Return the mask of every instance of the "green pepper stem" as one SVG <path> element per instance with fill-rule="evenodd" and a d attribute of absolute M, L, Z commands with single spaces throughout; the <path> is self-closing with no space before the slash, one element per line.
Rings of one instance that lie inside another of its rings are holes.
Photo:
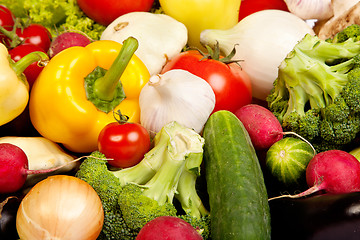
<path fill-rule="evenodd" d="M 20 61 L 15 62 L 11 60 L 10 63 L 11 66 L 17 76 L 20 76 L 28 66 L 35 62 L 41 62 L 41 61 L 45 62 L 49 60 L 49 58 L 47 54 L 43 52 L 39 51 L 35 51 L 26 55 L 19 60 Z"/>
<path fill-rule="evenodd" d="M 116 87 L 119 82 L 120 77 L 121 77 L 127 66 L 138 47 L 138 40 L 133 37 L 128 37 L 123 43 L 123 45 L 118 55 L 108 70 L 103 77 L 97 79 L 94 84 L 94 93 L 102 100 L 109 101 L 113 100 L 115 93 Z"/>

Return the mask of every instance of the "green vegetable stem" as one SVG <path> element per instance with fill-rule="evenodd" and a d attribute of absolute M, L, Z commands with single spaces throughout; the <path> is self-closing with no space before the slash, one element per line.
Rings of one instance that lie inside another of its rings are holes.
<path fill-rule="evenodd" d="M 90 184 L 101 198 L 105 213 L 104 226 L 101 233 L 102 239 L 133 239 L 145 224 L 158 216 L 168 215 L 180 217 L 199 230 L 205 240 L 209 238 L 209 226 L 210 218 L 209 213 L 205 208 L 196 190 L 196 180 L 200 173 L 200 166 L 202 162 L 204 139 L 194 131 L 176 122 L 170 122 L 164 126 L 154 139 L 154 147 L 146 154 L 140 163 L 130 168 L 109 170 L 105 160 L 100 160 L 104 155 L 96 151 L 81 164 L 76 176 Z M 174 198 L 179 199 L 181 208 L 175 207 Z"/>
<path fill-rule="evenodd" d="M 293 131 L 310 141 L 318 152 L 333 149 L 342 149 L 352 142 L 360 130 L 360 70 L 359 66 L 360 60 L 359 56 L 360 50 L 360 25 L 350 25 L 332 39 L 322 40 L 315 36 L 308 34 L 298 43 L 279 66 L 278 77 L 270 94 L 267 98 L 269 108 L 277 117 L 282 124 L 284 131 Z"/>

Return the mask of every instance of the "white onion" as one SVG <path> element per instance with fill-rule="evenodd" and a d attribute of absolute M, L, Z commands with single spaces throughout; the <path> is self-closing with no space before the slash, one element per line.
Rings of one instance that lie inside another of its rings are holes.
<path fill-rule="evenodd" d="M 89 184 L 84 181 L 72 176 L 60 175 L 56 175 L 43 180 L 35 185 L 24 198 L 20 204 L 17 214 L 16 227 L 21 240 L 96 240 L 99 235 L 103 225 L 104 218 L 104 214 L 101 201 L 94 189 Z"/>
<path fill-rule="evenodd" d="M 137 11 L 121 15 L 105 28 L 101 36 L 101 40 L 112 40 L 121 43 L 126 39 L 131 36 L 135 37 L 138 40 L 139 44 L 138 48 L 135 53 L 147 67 L 151 76 L 159 73 L 168 60 L 180 53 L 185 46 L 188 40 L 188 30 L 184 24 L 165 14 L 158 14 L 147 12 L 141 12 Z"/>
<path fill-rule="evenodd" d="M 273 86 L 273 82 L 277 77 L 278 71 L 278 67 L 295 45 L 308 33 L 315 34 L 312 28 L 303 20 L 291 13 L 279 10 L 263 10 L 250 15 L 241 20 L 237 25 L 232 28 L 225 30 L 208 29 L 203 31 L 200 37 L 202 44 L 213 46 L 218 42 L 222 52 L 227 55 L 231 52 L 236 44 L 236 55 L 232 58 L 235 60 L 244 60 L 239 63 L 243 69 L 250 77 L 253 89 L 253 97 L 264 101 Z"/>

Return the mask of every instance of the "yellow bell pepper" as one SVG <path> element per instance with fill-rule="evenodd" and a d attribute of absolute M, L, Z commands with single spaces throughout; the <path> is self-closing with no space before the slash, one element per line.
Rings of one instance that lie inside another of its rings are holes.
<path fill-rule="evenodd" d="M 34 62 L 39 61 L 44 61 L 48 60 L 48 56 L 44 53 L 40 52 L 34 52 L 29 54 L 25 56 L 17 62 L 12 61 L 5 45 L 0 43 L 0 108 L 0 126 L 5 124 L 11 121 L 21 114 L 27 106 L 29 98 L 29 86 L 25 76 L 23 72 L 28 66 Z"/>
<path fill-rule="evenodd" d="M 227 29 L 232 27 L 238 23 L 240 5 L 242 0 L 184 0 L 180 1 L 176 0 L 160 0 L 160 4 L 163 10 L 166 14 L 183 23 L 188 28 L 188 43 L 190 47 L 202 48 L 200 41 L 200 32 L 206 29 Z"/>
<path fill-rule="evenodd" d="M 150 77 L 149 73 L 145 65 L 137 56 L 133 55 L 138 46 L 136 38 L 129 38 L 122 44 L 109 40 L 101 40 L 91 43 L 85 47 L 72 47 L 62 51 L 50 60 L 34 83 L 31 91 L 29 107 L 31 122 L 41 135 L 55 142 L 63 144 L 66 148 L 74 152 L 84 153 L 96 150 L 98 135 L 105 125 L 116 121 L 113 114 L 120 110 L 122 114 L 128 116 L 130 122 L 140 122 L 139 94 L 142 88 L 148 81 Z M 98 68 L 106 69 L 102 74 L 94 77 L 93 82 L 86 80 Z M 125 92 L 125 98 L 120 94 Z"/>

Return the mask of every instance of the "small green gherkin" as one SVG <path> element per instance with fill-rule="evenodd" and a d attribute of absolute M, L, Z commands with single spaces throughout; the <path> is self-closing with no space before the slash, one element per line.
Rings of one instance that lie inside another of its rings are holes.
<path fill-rule="evenodd" d="M 304 141 L 298 138 L 292 137 L 285 137 L 277 142 L 271 146 L 267 152 L 266 159 L 266 165 L 272 174 L 278 181 L 286 186 L 299 186 L 302 184 L 306 183 L 305 175 L 307 166 L 310 160 L 314 157 L 315 153 L 311 145 Z"/>

